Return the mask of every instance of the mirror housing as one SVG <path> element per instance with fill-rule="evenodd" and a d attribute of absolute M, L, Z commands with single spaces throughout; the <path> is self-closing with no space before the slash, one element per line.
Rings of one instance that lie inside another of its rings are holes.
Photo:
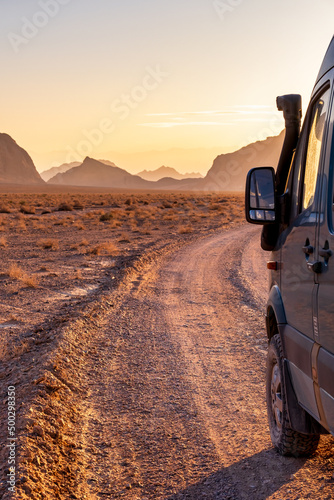
<path fill-rule="evenodd" d="M 248 223 L 264 225 L 277 223 L 276 199 L 275 192 L 275 170 L 271 167 L 259 167 L 251 169 L 248 173 L 246 183 L 246 192 L 245 201 L 246 219 Z"/>

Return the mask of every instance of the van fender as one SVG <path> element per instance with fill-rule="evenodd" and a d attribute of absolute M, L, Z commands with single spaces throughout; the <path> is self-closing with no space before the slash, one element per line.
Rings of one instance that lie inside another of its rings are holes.
<path fill-rule="evenodd" d="M 270 291 L 267 303 L 266 310 L 266 321 L 268 340 L 277 332 L 273 332 L 272 325 L 272 319 L 274 315 L 276 325 L 286 324 L 286 316 L 282 298 L 278 285 L 273 285 Z"/>

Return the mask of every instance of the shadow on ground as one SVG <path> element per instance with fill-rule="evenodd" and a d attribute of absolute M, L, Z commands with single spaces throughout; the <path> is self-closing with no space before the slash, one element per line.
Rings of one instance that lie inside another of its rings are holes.
<path fill-rule="evenodd" d="M 274 449 L 268 449 L 242 460 L 228 467 L 209 475 L 200 482 L 192 485 L 181 491 L 166 498 L 166 500 L 179 500 L 184 499 L 199 500 L 203 499 L 212 500 L 264 500 L 274 493 L 291 480 L 291 476 L 297 472 L 305 463 L 306 459 L 300 458 L 287 458 L 281 457 Z"/>

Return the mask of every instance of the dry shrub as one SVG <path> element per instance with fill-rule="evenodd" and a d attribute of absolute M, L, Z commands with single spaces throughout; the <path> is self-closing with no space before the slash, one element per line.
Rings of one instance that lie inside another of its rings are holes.
<path fill-rule="evenodd" d="M 69 225 L 69 221 L 65 219 L 60 219 L 62 220 L 59 220 L 55 222 L 54 223 L 55 226 L 59 226 L 68 227 Z"/>
<path fill-rule="evenodd" d="M 176 221 L 178 218 L 177 214 L 173 213 L 168 213 L 170 214 L 166 214 L 163 216 L 163 220 L 170 221 Z"/>
<path fill-rule="evenodd" d="M 6 247 L 7 245 L 7 239 L 4 237 L 0 237 L 0 247 Z"/>
<path fill-rule="evenodd" d="M 15 221 L 14 224 L 17 229 L 20 229 L 24 231 L 27 229 L 24 216 L 20 214 L 15 217 Z"/>
<path fill-rule="evenodd" d="M 73 205 L 67 202 L 64 202 L 59 205 L 57 210 L 60 211 L 73 211 Z"/>
<path fill-rule="evenodd" d="M 81 210 L 85 207 L 84 206 L 79 200 L 74 200 L 73 204 L 73 208 L 76 210 Z"/>
<path fill-rule="evenodd" d="M 112 220 L 114 216 L 113 215 L 111 212 L 105 212 L 103 213 L 102 213 L 99 220 L 102 222 L 104 222 Z"/>
<path fill-rule="evenodd" d="M 224 208 L 223 206 L 217 203 L 210 203 L 208 208 L 210 209 L 208 210 L 216 211 L 223 210 Z"/>
<path fill-rule="evenodd" d="M 0 339 L 0 349 L 1 357 L 0 359 L 3 360 L 7 359 L 9 356 L 9 347 L 10 343 L 9 334 L 7 331 L 3 331 L 1 334 Z"/>
<path fill-rule="evenodd" d="M 112 242 L 106 242 L 101 245 L 102 249 L 103 252 L 109 255 L 114 255 L 118 254 L 118 249 L 116 245 Z"/>
<path fill-rule="evenodd" d="M 109 223 L 107 227 L 109 228 L 107 229 L 110 229 L 120 227 L 122 226 L 122 222 L 118 220 L 115 220 L 115 219 L 110 222 Z"/>
<path fill-rule="evenodd" d="M 48 239 L 42 239 L 38 242 L 41 247 L 45 249 L 58 250 L 59 248 L 59 241 L 55 239 L 50 238 Z"/>
<path fill-rule="evenodd" d="M 73 227 L 77 228 L 79 230 L 84 230 L 85 228 L 84 224 L 80 222 L 77 222 L 73 224 Z"/>
<path fill-rule="evenodd" d="M 95 212 L 93 211 L 89 211 L 91 212 L 87 212 L 83 214 L 82 218 L 87 219 L 91 219 L 95 216 Z"/>
<path fill-rule="evenodd" d="M 41 223 L 36 221 L 32 221 L 32 227 L 37 230 L 44 231 L 46 231 L 47 227 L 45 223 Z"/>
<path fill-rule="evenodd" d="M 25 273 L 24 273 L 21 279 L 22 282 L 30 288 L 36 288 L 38 284 L 38 280 L 36 276 L 34 275 L 29 275 Z"/>
<path fill-rule="evenodd" d="M 2 204 L 0 206 L 0 213 L 4 213 L 9 214 L 11 213 L 11 210 L 8 205 Z"/>
<path fill-rule="evenodd" d="M 35 208 L 30 206 L 22 205 L 20 208 L 20 212 L 24 214 L 31 215 L 35 214 L 36 212 Z"/>
<path fill-rule="evenodd" d="M 190 224 L 188 225 L 183 225 L 179 226 L 178 231 L 179 234 L 189 234 L 193 232 L 193 229 L 191 225 Z"/>
<path fill-rule="evenodd" d="M 76 243 L 70 246 L 70 249 L 73 250 L 79 250 L 80 247 L 86 247 L 90 244 L 89 243 L 86 239 L 83 239 L 80 243 Z"/>
<path fill-rule="evenodd" d="M 148 209 L 144 208 L 137 208 L 135 211 L 135 217 L 139 219 L 145 218 L 149 213 Z"/>
<path fill-rule="evenodd" d="M 172 208 L 172 206 L 171 202 L 170 202 L 166 200 L 165 199 L 162 203 L 162 206 L 160 208 L 168 209 Z"/>
<path fill-rule="evenodd" d="M 17 339 L 15 343 L 10 337 L 8 331 L 3 331 L 0 337 L 0 352 L 2 353 L 1 358 L 3 359 L 7 359 L 19 357 L 27 351 L 29 347 L 28 341 L 18 341 Z M 9 321 L 16 321 L 16 319 L 10 318 Z"/>
<path fill-rule="evenodd" d="M 11 265 L 9 269 L 8 274 L 12 279 L 16 279 L 20 281 L 26 285 L 31 288 L 35 288 L 38 284 L 38 281 L 36 276 L 34 275 L 30 275 L 25 272 L 15 263 Z"/>
<path fill-rule="evenodd" d="M 130 207 L 129 205 L 126 209 L 125 207 L 125 211 L 128 213 L 129 216 L 131 213 L 131 216 L 135 215 L 133 213 L 135 210 L 135 208 L 132 204 Z"/>
<path fill-rule="evenodd" d="M 21 279 L 24 273 L 22 269 L 15 263 L 9 267 L 8 274 L 10 278 L 15 279 Z"/>
<path fill-rule="evenodd" d="M 90 253 L 94 255 L 103 255 L 101 254 L 110 255 L 117 255 L 118 253 L 118 249 L 116 245 L 112 242 L 105 242 L 93 247 L 90 251 Z"/>

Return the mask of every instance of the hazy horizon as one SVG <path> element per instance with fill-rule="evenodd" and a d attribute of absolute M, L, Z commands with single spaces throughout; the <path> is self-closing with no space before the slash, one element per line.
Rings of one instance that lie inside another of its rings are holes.
<path fill-rule="evenodd" d="M 97 154 L 97 156 L 91 155 L 86 155 L 98 160 L 108 160 L 125 169 L 134 174 L 144 170 L 153 171 L 163 166 L 174 168 L 181 173 L 199 172 L 205 175 L 211 167 L 216 155 L 233 152 L 239 147 L 233 147 L 229 150 L 218 146 L 210 148 L 171 148 L 164 150 L 159 150 L 128 152 L 112 151 Z M 46 155 L 39 155 L 33 152 L 29 153 L 33 160 L 39 173 L 51 168 L 60 166 L 64 157 L 63 152 L 52 152 Z M 188 158 L 196 154 L 196 158 L 190 162 Z M 68 158 L 72 161 L 62 163 L 69 163 L 73 161 L 81 161 L 74 158 Z M 35 161 L 35 158 L 42 158 L 44 157 L 50 160 L 39 160 Z M 59 158 L 58 163 L 55 158 Z"/>

